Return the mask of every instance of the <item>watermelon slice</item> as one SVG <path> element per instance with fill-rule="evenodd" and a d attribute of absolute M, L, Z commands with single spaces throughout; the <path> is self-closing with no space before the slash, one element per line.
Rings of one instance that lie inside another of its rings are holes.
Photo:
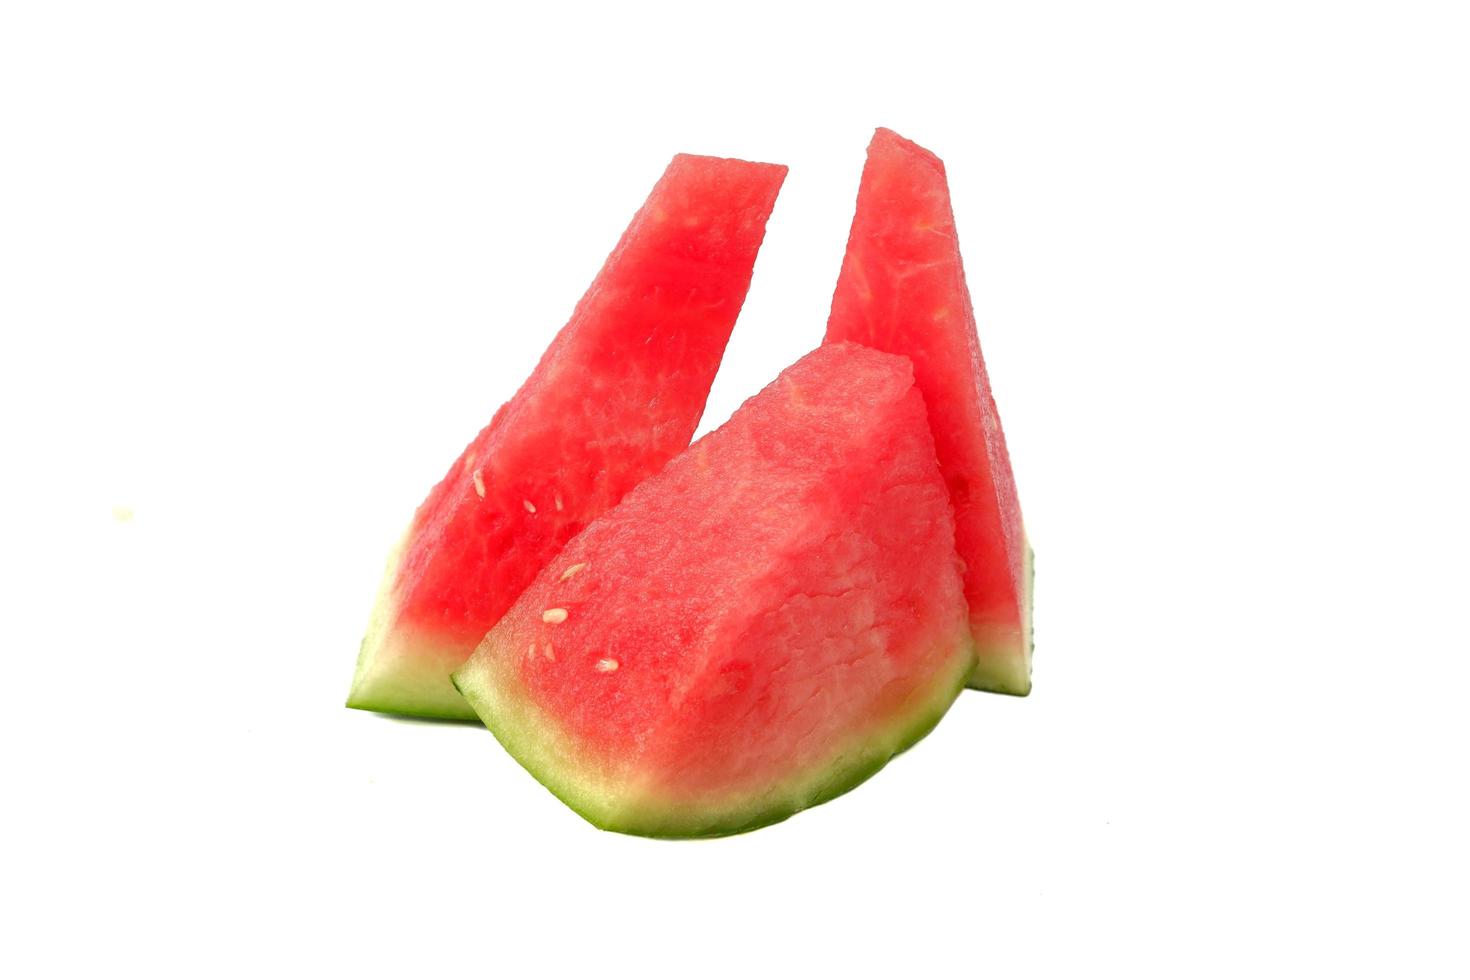
<path fill-rule="evenodd" d="M 527 381 L 468 447 L 422 504 L 390 560 L 347 701 L 350 707 L 423 716 L 472 719 L 475 715 L 448 679 L 542 567 L 581 529 L 689 444 L 751 279 L 753 264 L 786 167 L 735 160 L 676 155 L 594 282 Z"/>
<path fill-rule="evenodd" d="M 934 726 L 962 688 L 974 665 L 948 497 L 909 361 L 851 344 L 835 344 L 807 355 L 744 405 L 726 425 L 699 441 L 587 528 L 542 572 L 454 677 L 456 684 L 499 740 L 535 777 L 586 819 L 604 829 L 660 837 L 716 836 L 753 829 L 838 795 L 868 777 Z"/>
<path fill-rule="evenodd" d="M 978 654 L 971 687 L 1024 696 L 1031 688 L 1031 552 L 1026 537 L 1004 437 L 983 360 L 961 260 L 944 167 L 934 154 L 886 129 L 879 129 L 869 147 L 848 244 L 832 305 L 826 341 L 853 341 L 909 357 L 927 406 L 939 460 L 954 505 L 957 549 L 965 567 L 965 591 Z"/>

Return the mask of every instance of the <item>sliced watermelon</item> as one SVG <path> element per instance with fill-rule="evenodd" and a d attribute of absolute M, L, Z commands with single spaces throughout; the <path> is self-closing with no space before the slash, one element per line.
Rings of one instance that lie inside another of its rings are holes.
<path fill-rule="evenodd" d="M 786 167 L 682 154 L 675 157 L 574 312 L 523 386 L 471 443 L 422 505 L 389 563 L 347 703 L 354 708 L 447 718 L 476 717 L 448 679 L 542 567 L 581 529 L 689 444 L 750 282 L 754 261 Z"/>
<path fill-rule="evenodd" d="M 932 728 L 961 690 L 973 664 L 950 507 L 920 396 L 907 359 L 838 343 L 804 357 L 743 406 L 726 425 L 699 441 L 587 528 L 542 572 L 454 679 L 503 746 L 556 795 L 599 828 L 659 837 L 715 836 L 756 828 L 838 795 L 869 776 Z"/>
<path fill-rule="evenodd" d="M 927 406 L 939 460 L 954 506 L 957 548 L 965 568 L 965 590 L 978 656 L 971 687 L 1024 696 L 1031 688 L 1031 560 L 1005 440 L 987 376 L 961 260 L 944 167 L 934 154 L 886 129 L 879 129 L 869 147 L 847 249 L 833 301 L 826 341 L 853 341 L 909 357 Z"/>

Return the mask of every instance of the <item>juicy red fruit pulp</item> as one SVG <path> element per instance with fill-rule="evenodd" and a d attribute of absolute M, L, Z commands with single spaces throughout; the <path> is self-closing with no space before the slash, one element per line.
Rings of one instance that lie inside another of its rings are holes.
<path fill-rule="evenodd" d="M 1020 695 L 1030 691 L 1029 553 L 1008 452 L 981 350 L 963 269 L 944 166 L 937 156 L 888 130 L 879 129 L 869 147 L 847 249 L 833 300 L 826 340 L 853 341 L 909 357 L 925 400 L 938 456 L 955 512 L 957 550 L 965 565 L 965 591 L 979 654 L 974 686 Z"/>
<path fill-rule="evenodd" d="M 529 770 L 600 827 L 657 836 L 698 836 L 733 832 L 776 820 L 851 787 L 928 729 L 953 699 L 973 663 L 947 493 L 938 470 L 924 409 L 906 359 L 839 343 L 809 354 L 741 408 L 727 424 L 697 443 L 573 539 L 500 621 L 456 679 L 489 727 Z"/>
<path fill-rule="evenodd" d="M 675 158 L 572 315 L 523 386 L 467 448 L 417 511 L 364 648 L 350 704 L 378 710 L 474 717 L 447 679 L 540 569 L 581 529 L 688 444 L 750 282 L 754 260 L 786 168 L 742 161 L 682 155 Z"/>

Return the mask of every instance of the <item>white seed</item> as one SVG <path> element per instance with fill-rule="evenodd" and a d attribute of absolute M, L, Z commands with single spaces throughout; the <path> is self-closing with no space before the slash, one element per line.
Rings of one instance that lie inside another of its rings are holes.
<path fill-rule="evenodd" d="M 560 577 L 560 581 L 565 582 L 582 570 L 586 568 L 588 563 L 582 562 L 570 566 L 564 571 Z"/>
<path fill-rule="evenodd" d="M 543 646 L 543 654 L 545 658 L 551 661 L 555 661 L 555 652 L 552 644 L 548 642 Z"/>
<path fill-rule="evenodd" d="M 484 498 L 486 491 L 481 471 L 477 469 L 473 474 L 473 483 L 477 494 L 480 498 Z"/>
<path fill-rule="evenodd" d="M 555 508 L 558 512 L 563 510 L 563 501 L 559 492 L 555 494 L 554 499 Z"/>
<path fill-rule="evenodd" d="M 532 502 L 528 500 L 523 500 L 523 505 L 527 512 L 532 514 L 536 513 L 536 508 Z"/>
<path fill-rule="evenodd" d="M 558 624 L 564 622 L 568 617 L 568 611 L 564 608 L 547 608 L 542 615 L 543 622 L 551 624 Z"/>
<path fill-rule="evenodd" d="M 608 658 L 604 658 L 597 661 L 595 668 L 601 672 L 609 672 L 616 671 L 620 665 L 616 659 Z"/>
<path fill-rule="evenodd" d="M 528 656 L 534 656 L 536 652 L 536 645 L 534 641 L 529 644 L 528 651 Z"/>

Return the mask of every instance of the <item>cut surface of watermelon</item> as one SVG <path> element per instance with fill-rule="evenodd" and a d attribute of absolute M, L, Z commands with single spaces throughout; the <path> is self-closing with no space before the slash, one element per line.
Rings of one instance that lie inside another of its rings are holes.
<path fill-rule="evenodd" d="M 536 579 L 455 676 L 455 683 L 502 744 L 546 787 L 592 823 L 606 829 L 659 837 L 715 836 L 753 829 L 840 794 L 869 776 L 936 724 L 971 674 L 973 658 L 947 491 L 939 471 L 923 404 L 907 360 L 851 344 L 832 344 L 805 356 L 749 401 L 724 426 L 700 440 L 583 531 Z"/>
<path fill-rule="evenodd" d="M 886 129 L 878 129 L 869 147 L 848 244 L 833 301 L 826 336 L 827 341 L 853 341 L 910 358 L 927 406 L 939 460 L 954 506 L 957 548 L 965 567 L 965 589 L 978 662 L 970 686 L 1024 696 L 1031 688 L 1031 558 L 1006 445 L 981 350 L 963 269 L 944 166 L 932 153 Z"/>
<path fill-rule="evenodd" d="M 348 698 L 349 707 L 433 717 L 474 719 L 473 712 L 448 679 L 541 568 L 581 529 L 687 446 L 703 411 L 709 389 L 748 288 L 765 226 L 787 169 L 783 166 L 681 154 L 675 157 L 566 324 L 514 398 L 502 406 L 420 506 L 408 531 L 390 558 Z"/>

